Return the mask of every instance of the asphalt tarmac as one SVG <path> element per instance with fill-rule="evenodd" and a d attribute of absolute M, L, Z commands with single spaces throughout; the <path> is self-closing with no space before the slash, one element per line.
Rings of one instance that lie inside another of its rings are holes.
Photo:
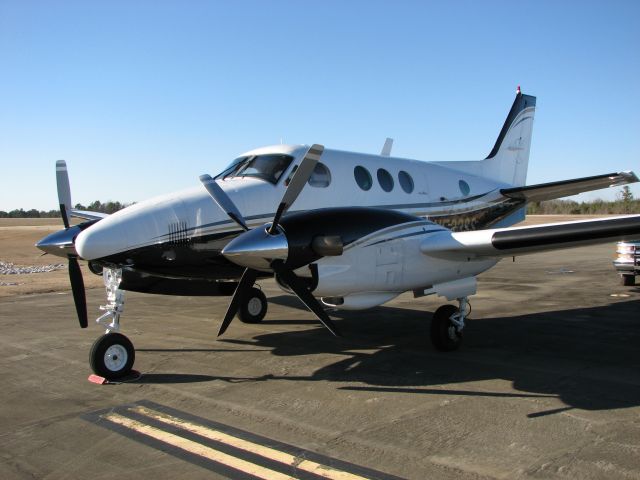
<path fill-rule="evenodd" d="M 539 478 L 640 478 L 640 287 L 622 287 L 611 265 L 613 244 L 509 259 L 480 277 L 479 294 L 470 299 L 473 309 L 461 350 L 447 354 L 434 351 L 428 338 L 430 316 L 445 299 L 404 295 L 386 305 L 366 311 L 331 313 L 345 337 L 335 340 L 296 299 L 281 292 L 271 281 L 261 283 L 271 303 L 264 323 L 255 326 L 234 321 L 222 339 L 215 336 L 229 299 L 168 297 L 127 293 L 122 331 L 135 343 L 140 377 L 123 384 L 99 385 L 89 382 L 88 352 L 100 329 L 79 329 L 69 292 L 0 297 L 0 479 L 124 478 L 128 479 L 223 478 L 403 478 L 412 479 Z M 89 315 L 97 317 L 104 298 L 102 288 L 88 290 Z"/>

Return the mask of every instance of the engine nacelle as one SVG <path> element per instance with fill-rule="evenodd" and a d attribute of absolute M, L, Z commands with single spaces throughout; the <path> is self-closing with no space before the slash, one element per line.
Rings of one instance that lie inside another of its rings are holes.
<path fill-rule="evenodd" d="M 420 247 L 423 236 L 412 233 L 420 227 L 400 231 L 391 232 L 389 237 L 377 238 L 372 241 L 365 241 L 347 246 L 341 256 L 323 258 L 314 263 L 314 274 L 317 274 L 317 285 L 313 292 L 314 296 L 321 297 L 324 304 L 335 308 L 354 310 L 370 308 L 385 303 L 406 291 L 432 293 L 455 298 L 475 293 L 475 276 L 497 262 L 495 258 L 480 258 L 464 260 L 432 257 L 421 252 Z"/>

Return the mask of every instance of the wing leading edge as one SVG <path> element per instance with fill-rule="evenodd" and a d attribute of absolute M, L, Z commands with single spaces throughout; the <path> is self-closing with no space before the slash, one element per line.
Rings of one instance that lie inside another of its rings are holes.
<path fill-rule="evenodd" d="M 564 222 L 536 226 L 504 228 L 463 232 L 444 232 L 426 239 L 421 245 L 421 252 L 426 255 L 437 256 L 474 258 L 479 257 L 505 257 L 580 246 L 624 240 L 632 240 L 640 237 L 640 214 L 610 218 L 602 218 L 582 221 Z"/>
<path fill-rule="evenodd" d="M 86 220 L 100 220 L 109 216 L 109 214 L 98 212 L 89 211 L 72 209 L 69 216 L 79 218 Z"/>

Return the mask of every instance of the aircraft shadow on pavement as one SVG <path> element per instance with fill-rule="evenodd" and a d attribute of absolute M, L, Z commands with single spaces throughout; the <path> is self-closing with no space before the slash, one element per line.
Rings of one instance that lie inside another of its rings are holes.
<path fill-rule="evenodd" d="M 290 356 L 327 353 L 341 355 L 343 359 L 317 369 L 310 377 L 270 376 L 268 378 L 301 381 L 327 381 L 360 383 L 364 385 L 339 387 L 346 390 L 364 390 L 380 392 L 508 397 L 557 397 L 570 407 L 548 411 L 552 413 L 572 408 L 599 410 L 640 406 L 640 391 L 638 346 L 640 342 L 640 300 L 614 302 L 606 306 L 571 309 L 495 318 L 479 318 L 468 322 L 463 345 L 459 351 L 447 353 L 436 352 L 429 342 L 429 322 L 432 312 L 428 312 L 384 306 L 361 312 L 330 312 L 344 336 L 336 340 L 322 328 L 299 331 L 271 333 L 256 336 L 250 341 L 228 339 L 223 342 L 271 349 L 273 355 Z M 511 382 L 514 389 L 523 393 L 467 391 L 455 388 L 447 389 L 441 386 L 501 378 Z M 304 308 L 294 297 L 278 297 L 269 300 L 282 305 Z M 265 319 L 265 326 L 272 322 Z"/>
<path fill-rule="evenodd" d="M 333 354 L 341 356 L 340 360 L 324 365 L 308 376 L 280 376 L 269 373 L 258 377 L 240 378 L 226 376 L 177 374 L 145 374 L 137 383 L 184 383 L 220 380 L 235 383 L 276 380 L 348 382 L 356 385 L 337 387 L 344 390 L 362 390 L 380 393 L 397 393 L 525 398 L 548 397 L 561 399 L 568 407 L 530 415 L 534 417 L 574 408 L 602 410 L 640 406 L 639 354 L 640 334 L 640 300 L 616 302 L 605 306 L 571 309 L 492 318 L 470 318 L 462 347 L 456 352 L 443 353 L 435 351 L 429 340 L 429 329 L 432 312 L 384 306 L 364 311 L 330 311 L 344 337 L 335 338 L 310 317 L 298 319 L 294 309 L 289 317 L 275 320 L 265 319 L 264 326 L 281 324 L 316 325 L 316 328 L 262 334 L 247 340 L 225 338 L 219 342 L 248 347 L 245 351 L 254 353 L 262 349 L 279 356 L 293 356 L 315 354 Z M 517 392 L 492 392 L 442 387 L 451 385 L 495 379 L 508 380 Z M 297 298 L 284 295 L 271 298 L 269 302 L 307 311 Z M 218 348 L 188 349 L 188 351 L 224 351 Z M 230 347 L 234 353 L 243 351 Z"/>

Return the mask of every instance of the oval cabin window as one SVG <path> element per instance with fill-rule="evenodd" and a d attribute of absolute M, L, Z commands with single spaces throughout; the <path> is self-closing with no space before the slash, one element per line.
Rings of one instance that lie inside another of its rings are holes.
<path fill-rule="evenodd" d="M 356 166 L 354 170 L 354 177 L 359 187 L 363 190 L 368 191 L 372 186 L 372 179 L 371 175 L 367 169 L 361 166 Z"/>
<path fill-rule="evenodd" d="M 463 180 L 459 180 L 459 188 L 464 197 L 465 196 L 469 195 L 470 191 L 470 187 L 467 182 Z"/>
<path fill-rule="evenodd" d="M 381 168 L 382 169 L 378 169 L 377 174 L 378 181 L 381 187 L 385 192 L 389 192 L 393 189 L 394 183 L 393 178 L 390 173 L 386 170 Z"/>
<path fill-rule="evenodd" d="M 404 171 L 400 171 L 398 174 L 398 179 L 401 187 L 403 191 L 409 194 L 413 192 L 414 188 L 414 183 L 412 177 L 408 173 Z"/>

